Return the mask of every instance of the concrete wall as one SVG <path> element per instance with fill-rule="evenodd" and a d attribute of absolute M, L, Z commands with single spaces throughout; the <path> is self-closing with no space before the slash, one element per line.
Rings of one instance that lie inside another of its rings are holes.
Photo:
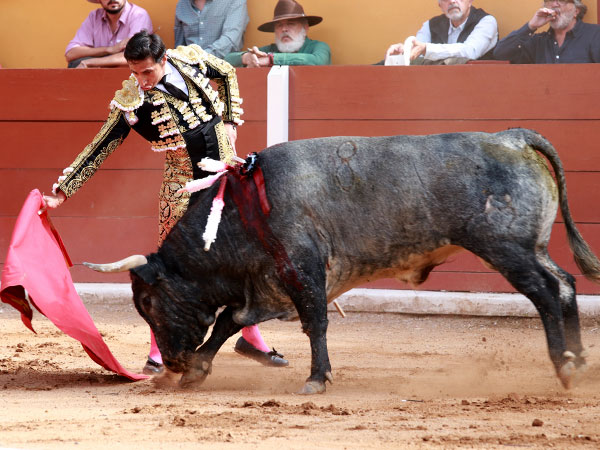
<path fill-rule="evenodd" d="M 323 16 L 325 21 L 311 29 L 309 36 L 329 43 L 332 49 L 333 64 L 370 64 L 381 60 L 388 46 L 416 33 L 424 21 L 440 13 L 436 0 L 377 0 L 370 2 L 355 0 L 302 0 L 306 14 Z M 65 67 L 64 50 L 83 20 L 96 5 L 83 0 L 57 0 L 51 1 L 1 0 L 0 6 L 0 65 L 6 68 L 56 68 Z M 524 24 L 541 4 L 541 0 L 475 0 L 473 4 L 483 8 L 498 19 L 501 37 Z M 173 44 L 173 25 L 176 0 L 135 0 L 136 4 L 146 9 L 152 17 L 154 26 L 170 48 Z M 245 46 L 272 43 L 272 34 L 259 32 L 256 28 L 261 24 L 272 19 L 275 0 L 248 0 L 250 20 L 245 37 Z M 590 7 L 585 21 L 597 24 L 598 0 L 583 0 Z"/>

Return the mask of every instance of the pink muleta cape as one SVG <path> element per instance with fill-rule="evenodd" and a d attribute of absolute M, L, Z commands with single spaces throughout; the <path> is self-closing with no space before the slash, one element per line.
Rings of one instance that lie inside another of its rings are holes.
<path fill-rule="evenodd" d="M 50 320 L 62 331 L 80 342 L 92 360 L 106 369 L 133 380 L 146 379 L 147 375 L 137 374 L 124 369 L 112 354 L 104 341 L 75 289 L 69 270 L 71 262 L 59 234 L 51 224 L 47 211 L 39 212 L 43 205 L 42 194 L 36 189 L 29 194 L 17 219 L 2 274 L 0 297 L 2 301 L 9 304 L 20 311 L 23 323 L 34 332 L 31 321 L 33 316 L 32 305 Z"/>

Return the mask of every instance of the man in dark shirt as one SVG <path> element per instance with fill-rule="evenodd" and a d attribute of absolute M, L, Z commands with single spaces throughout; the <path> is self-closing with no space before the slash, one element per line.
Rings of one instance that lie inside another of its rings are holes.
<path fill-rule="evenodd" d="M 588 8 L 579 0 L 547 0 L 528 23 L 499 41 L 494 51 L 494 58 L 500 60 L 509 60 L 513 63 L 521 64 L 534 63 L 600 63 L 600 25 L 584 23 L 582 19 Z M 550 23 L 550 29 L 546 32 L 535 34 L 536 29 Z"/>

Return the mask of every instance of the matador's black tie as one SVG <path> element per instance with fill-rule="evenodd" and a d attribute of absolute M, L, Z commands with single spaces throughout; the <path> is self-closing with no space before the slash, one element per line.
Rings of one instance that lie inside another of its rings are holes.
<path fill-rule="evenodd" d="M 166 80 L 166 74 L 160 81 L 163 85 L 168 93 L 182 101 L 189 101 L 188 95 L 185 94 L 185 92 L 173 84 L 167 81 Z"/>

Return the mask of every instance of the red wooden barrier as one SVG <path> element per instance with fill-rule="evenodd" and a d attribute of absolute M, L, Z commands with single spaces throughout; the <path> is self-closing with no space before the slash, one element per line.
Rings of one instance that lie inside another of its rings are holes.
<path fill-rule="evenodd" d="M 363 135 L 424 134 L 461 131 L 497 131 L 517 126 L 536 129 L 550 139 L 558 150 L 565 166 L 572 212 L 581 232 L 596 252 L 600 253 L 600 176 L 600 154 L 597 150 L 596 138 L 600 123 L 600 87 L 597 82 L 600 69 L 597 65 L 518 66 L 494 64 L 485 65 L 410 67 L 345 66 L 290 68 L 290 139 L 337 135 Z M 28 192 L 33 188 L 48 191 L 60 172 L 91 139 L 106 117 L 109 100 L 128 74 L 126 70 L 53 70 L 0 70 L 0 83 L 5 89 L 0 118 L 0 134 L 4 139 L 0 159 L 0 174 L 3 188 L 0 192 L 0 256 L 3 261 L 16 215 Z M 144 140 L 134 133 L 106 162 L 93 179 L 62 207 L 50 214 L 61 233 L 76 265 L 72 270 L 75 281 L 127 281 L 127 275 L 104 275 L 93 273 L 80 264 L 85 260 L 103 262 L 117 259 L 132 253 L 148 253 L 156 248 L 157 226 L 157 194 L 162 175 L 163 155 L 152 152 Z M 243 69 L 238 71 L 246 124 L 239 129 L 238 153 L 242 156 L 266 146 L 266 89 L 267 69 Z M 486 268 L 472 255 L 465 252 L 435 270 L 421 288 L 467 291 L 514 291 L 500 275 Z M 577 278 L 579 292 L 599 294 L 600 288 L 581 277 L 572 260 L 559 214 L 549 250 L 554 259 Z M 402 288 L 408 287 L 393 280 L 382 280 L 368 286 Z"/>

